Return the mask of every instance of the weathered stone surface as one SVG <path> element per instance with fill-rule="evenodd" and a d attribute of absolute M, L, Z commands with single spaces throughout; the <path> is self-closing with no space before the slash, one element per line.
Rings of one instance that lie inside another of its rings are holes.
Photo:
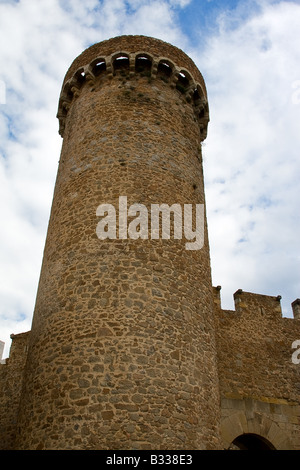
<path fill-rule="evenodd" d="M 86 50 L 75 60 L 66 74 L 59 102 L 58 116 L 63 143 L 31 332 L 14 336 L 9 360 L 0 365 L 0 449 L 219 449 L 236 447 L 233 441 L 242 433 L 257 434 L 279 449 L 298 449 L 300 439 L 299 414 L 299 366 L 291 362 L 291 343 L 299 338 L 298 302 L 294 303 L 295 320 L 281 318 L 280 299 L 238 291 L 235 295 L 235 312 L 221 310 L 220 288 L 212 288 L 207 228 L 205 220 L 203 249 L 187 251 L 184 239 L 99 239 L 96 233 L 98 205 L 108 202 L 118 208 L 119 196 L 127 196 L 129 205 L 138 203 L 150 208 L 150 204 L 205 204 L 201 143 L 206 135 L 208 116 L 207 96 L 203 77 L 189 57 L 177 48 L 158 40 L 141 36 L 124 36 L 99 43 Z"/>
<path fill-rule="evenodd" d="M 132 448 L 134 442 L 142 442 L 150 448 L 158 445 L 158 435 L 160 448 L 186 448 L 211 447 L 219 419 L 217 370 L 214 366 L 216 353 L 209 253 L 206 226 L 204 249 L 194 252 L 185 250 L 185 240 L 135 240 L 131 239 L 99 240 L 96 234 L 97 221 L 96 210 L 99 204 L 110 203 L 117 207 L 119 196 L 127 195 L 128 205 L 139 203 L 148 207 L 152 203 L 204 204 L 204 187 L 201 158 L 201 142 L 205 136 L 208 117 L 205 86 L 201 75 L 192 62 L 183 52 L 161 41 L 130 37 L 112 41 L 113 49 L 104 41 L 101 56 L 106 70 L 97 72 L 95 48 L 75 62 L 64 83 L 58 113 L 64 139 L 56 184 L 30 341 L 24 389 L 18 426 L 20 430 L 16 446 L 21 448 L 52 447 L 73 447 L 75 438 L 79 448 L 90 448 L 93 435 L 96 448 Z M 211 412 L 203 427 L 191 423 L 191 414 L 203 414 L 211 401 Z M 77 434 L 71 434 L 77 413 L 81 415 Z M 126 429 L 127 436 L 118 439 L 114 430 L 119 427 Z M 187 384 L 198 386 L 198 393 L 183 391 Z M 173 428 L 173 438 L 165 436 L 165 430 Z M 94 404 L 99 406 L 95 415 L 88 412 Z M 65 416 L 62 424 L 62 409 L 75 412 Z M 62 433 L 59 443 L 50 436 Z M 183 311 L 187 308 L 190 312 L 183 322 Z M 44 424 L 51 415 L 52 426 Z M 170 399 L 176 394 L 178 404 Z M 195 369 L 201 364 L 201 374 Z M 26 426 L 30 415 L 31 427 Z M 36 413 L 43 406 L 44 413 Z M 188 307 L 182 304 L 188 298 Z"/>

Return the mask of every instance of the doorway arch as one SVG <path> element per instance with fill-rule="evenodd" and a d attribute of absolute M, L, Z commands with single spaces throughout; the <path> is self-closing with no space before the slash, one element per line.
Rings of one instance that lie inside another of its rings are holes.
<path fill-rule="evenodd" d="M 246 441 L 248 447 L 253 444 L 262 445 L 263 442 L 270 445 L 270 449 L 283 450 L 293 450 L 288 433 L 283 427 L 279 427 L 270 411 L 266 413 L 259 412 L 254 412 L 254 404 L 248 401 L 248 410 L 237 410 L 237 407 L 243 405 L 242 401 L 232 400 L 232 404 L 231 409 L 226 408 L 227 415 L 221 421 L 221 436 L 224 449 L 238 449 L 239 447 L 232 443 L 234 443 L 236 439 L 242 439 L 237 443 L 243 444 L 242 440 Z M 241 437 L 245 435 L 249 437 Z"/>
<path fill-rule="evenodd" d="M 239 450 L 276 450 L 273 444 L 265 438 L 257 434 L 251 433 L 244 433 L 235 438 L 232 443 L 230 447 Z"/>

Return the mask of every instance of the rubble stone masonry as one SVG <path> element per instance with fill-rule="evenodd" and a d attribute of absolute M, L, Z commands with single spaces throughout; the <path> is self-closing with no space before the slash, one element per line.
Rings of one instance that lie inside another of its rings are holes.
<path fill-rule="evenodd" d="M 105 203 L 118 207 L 119 196 L 127 196 L 128 205 L 138 203 L 150 208 L 151 204 L 205 204 L 201 144 L 206 136 L 209 114 L 206 89 L 202 76 L 190 58 L 176 47 L 156 39 L 140 36 L 122 36 L 91 46 L 74 61 L 65 77 L 58 106 L 59 129 L 63 142 L 31 331 L 13 338 L 10 357 L 0 368 L 0 449 L 222 449 L 239 446 L 238 436 L 258 436 L 261 442 L 275 448 L 299 449 L 299 365 L 292 363 L 292 342 L 300 337 L 299 320 L 281 318 L 280 299 L 237 291 L 235 295 L 236 310 L 232 312 L 221 310 L 220 289 L 212 287 L 206 217 L 204 221 L 204 245 L 200 250 L 186 251 L 184 239 L 99 239 L 96 234 L 98 205 Z"/>

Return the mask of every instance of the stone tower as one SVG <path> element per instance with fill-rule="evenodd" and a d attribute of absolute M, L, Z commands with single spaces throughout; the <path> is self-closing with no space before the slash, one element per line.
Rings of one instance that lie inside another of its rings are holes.
<path fill-rule="evenodd" d="M 121 219 L 120 196 L 126 205 L 142 204 L 150 210 L 151 204 L 205 205 L 201 150 L 201 142 L 205 139 L 209 117 L 206 89 L 202 76 L 191 59 L 179 49 L 159 40 L 141 36 L 123 36 L 92 45 L 74 60 L 65 77 L 59 102 L 58 117 L 63 142 L 31 332 L 20 408 L 16 449 L 220 449 L 219 422 L 219 392 L 214 324 L 214 310 L 207 228 L 204 219 L 204 244 L 201 249 L 187 250 L 185 238 L 177 239 L 171 230 L 170 238 L 130 237 Z M 101 218 L 97 209 L 100 204 L 111 204 L 116 210 L 116 237 L 100 239 L 95 230 Z"/>

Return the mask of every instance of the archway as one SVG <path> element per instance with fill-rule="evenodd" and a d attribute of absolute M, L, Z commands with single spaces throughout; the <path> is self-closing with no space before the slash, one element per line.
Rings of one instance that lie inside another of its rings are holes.
<path fill-rule="evenodd" d="M 230 447 L 235 449 L 242 450 L 276 450 L 272 443 L 258 434 L 248 433 L 247 433 L 239 435 L 237 438 L 235 438 Z"/>

